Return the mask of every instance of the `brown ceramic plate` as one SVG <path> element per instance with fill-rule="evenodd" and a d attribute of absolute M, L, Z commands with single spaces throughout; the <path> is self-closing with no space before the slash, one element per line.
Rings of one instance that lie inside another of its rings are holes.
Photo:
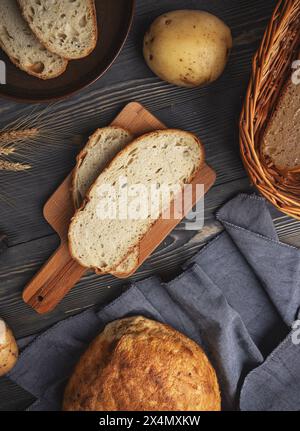
<path fill-rule="evenodd" d="M 28 75 L 14 66 L 0 48 L 0 60 L 5 61 L 7 72 L 7 81 L 6 85 L 0 85 L 0 96 L 12 98 L 16 100 L 30 102 L 41 102 L 56 99 L 64 98 L 78 91 L 92 83 L 102 76 L 116 58 L 125 42 L 130 29 L 133 17 L 135 0 L 96 0 L 97 15 L 99 30 L 99 38 L 97 46 L 93 53 L 84 59 L 69 62 L 67 70 L 64 74 L 57 78 L 45 81 L 39 79 Z"/>

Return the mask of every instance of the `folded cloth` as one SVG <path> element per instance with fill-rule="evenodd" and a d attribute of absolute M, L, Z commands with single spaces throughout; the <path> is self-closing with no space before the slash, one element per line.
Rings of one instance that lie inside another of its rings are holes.
<path fill-rule="evenodd" d="M 299 274 L 300 268 L 300 251 L 296 248 L 279 242 L 266 202 L 258 196 L 241 194 L 223 206 L 216 217 L 224 225 L 224 231 L 184 266 L 182 275 L 167 284 L 155 277 L 133 284 L 124 294 L 112 303 L 99 311 L 90 310 L 59 323 L 33 341 L 24 350 L 10 378 L 38 398 L 29 410 L 61 410 L 64 388 L 74 366 L 90 342 L 106 323 L 130 315 L 141 315 L 167 323 L 196 341 L 205 350 L 216 370 L 221 387 L 223 410 L 300 410 L 300 346 L 290 328 L 298 317 L 300 304 Z"/>

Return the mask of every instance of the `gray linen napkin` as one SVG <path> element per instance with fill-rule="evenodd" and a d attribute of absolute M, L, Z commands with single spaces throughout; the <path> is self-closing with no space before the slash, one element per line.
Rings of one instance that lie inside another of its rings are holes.
<path fill-rule="evenodd" d="M 90 342 L 107 322 L 130 315 L 140 314 L 169 324 L 193 339 L 203 347 L 215 367 L 220 383 L 224 410 L 300 410 L 300 344 L 293 344 L 293 338 L 289 328 L 298 317 L 300 304 L 300 250 L 279 242 L 265 201 L 258 196 L 241 194 L 223 206 L 216 216 L 226 230 L 184 265 L 183 274 L 167 284 L 155 277 L 134 284 L 122 296 L 98 312 L 90 310 L 61 322 L 37 338 L 24 350 L 16 367 L 10 375 L 11 379 L 35 396 L 37 400 L 29 410 L 60 410 L 65 384 L 75 364 Z"/>

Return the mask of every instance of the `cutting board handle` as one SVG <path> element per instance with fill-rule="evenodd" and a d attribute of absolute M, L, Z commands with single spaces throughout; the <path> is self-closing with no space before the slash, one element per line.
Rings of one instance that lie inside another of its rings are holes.
<path fill-rule="evenodd" d="M 55 309 L 55 308 L 80 279 L 86 271 L 86 268 L 81 267 L 77 262 L 72 259 L 69 253 L 67 242 L 62 242 L 60 246 L 47 262 L 26 287 L 23 293 L 23 298 L 25 302 L 33 308 L 40 314 L 47 313 Z"/>

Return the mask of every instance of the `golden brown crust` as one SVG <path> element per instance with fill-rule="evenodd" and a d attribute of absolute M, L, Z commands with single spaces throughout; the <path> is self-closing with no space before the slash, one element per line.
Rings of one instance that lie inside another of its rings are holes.
<path fill-rule="evenodd" d="M 189 179 L 189 184 L 193 181 L 197 174 L 205 163 L 205 150 L 203 145 L 196 135 L 190 132 L 184 131 L 177 129 L 162 129 L 163 133 L 174 132 L 188 134 L 192 136 L 198 145 L 201 154 L 200 158 L 201 162 L 197 168 L 193 173 Z M 133 145 L 135 145 L 141 140 L 148 136 L 154 136 L 159 130 L 147 133 L 134 140 L 129 144 L 115 156 L 103 172 L 104 173 L 109 170 L 111 166 L 114 162 L 116 158 L 130 151 Z M 76 210 L 74 215 L 71 220 L 68 236 L 70 240 L 70 229 L 74 220 L 76 219 L 77 214 L 85 209 L 86 204 L 90 201 L 90 195 L 92 190 L 95 185 L 95 182 L 90 189 L 85 200 L 82 204 L 81 207 Z M 128 249 L 127 255 L 123 257 L 121 261 L 116 264 L 115 268 L 122 264 L 135 249 L 135 248 L 139 246 L 141 242 L 147 233 L 143 234 L 145 235 L 140 235 L 137 243 Z M 71 242 L 69 239 L 69 249 L 71 257 L 76 261 L 82 266 L 82 262 L 78 260 L 73 252 Z M 87 269 L 93 270 L 98 273 L 105 274 L 110 274 L 112 271 L 103 271 L 98 268 L 94 267 L 87 267 Z M 149 229 L 154 225 L 157 220 L 154 220 Z M 170 205 L 173 203 L 170 201 Z"/>
<path fill-rule="evenodd" d="M 0 377 L 5 375 L 12 370 L 16 363 L 18 359 L 19 352 L 18 351 L 18 347 L 16 341 L 12 332 L 9 328 L 6 327 L 6 341 L 4 345 L 0 345 Z"/>
<path fill-rule="evenodd" d="M 93 52 L 97 45 L 98 40 L 99 36 L 99 31 L 97 19 L 97 12 L 95 2 L 95 0 L 91 0 L 91 6 L 90 4 L 91 10 L 91 12 L 94 24 L 94 30 L 93 35 L 94 37 L 93 42 L 93 46 L 91 46 L 90 51 L 89 49 L 86 53 L 86 57 L 87 56 Z"/>
<path fill-rule="evenodd" d="M 63 406 L 64 411 L 164 411 L 168 410 L 191 411 L 219 411 L 221 407 L 221 399 L 216 374 L 205 354 L 197 344 L 180 333 L 168 326 L 142 317 L 132 317 L 116 321 L 106 326 L 105 330 L 100 334 L 90 346 L 79 362 L 66 388 Z"/>

